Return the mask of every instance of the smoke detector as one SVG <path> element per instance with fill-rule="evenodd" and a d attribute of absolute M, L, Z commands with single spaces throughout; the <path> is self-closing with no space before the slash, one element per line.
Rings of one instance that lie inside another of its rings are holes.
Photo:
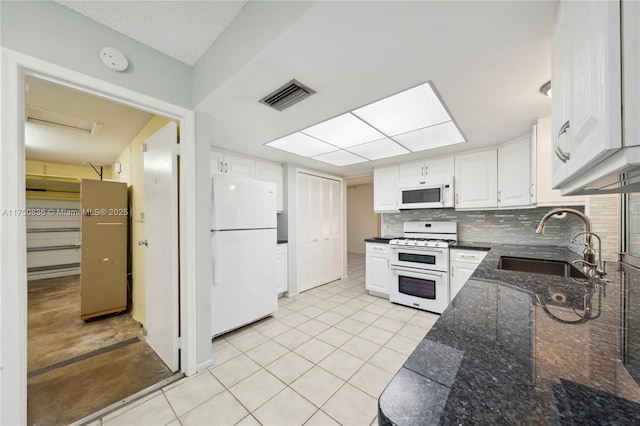
<path fill-rule="evenodd" d="M 125 71 L 128 67 L 128 60 L 122 52 L 117 49 L 110 47 L 104 47 L 100 52 L 100 57 L 104 65 L 110 69 L 117 72 L 121 72 Z"/>

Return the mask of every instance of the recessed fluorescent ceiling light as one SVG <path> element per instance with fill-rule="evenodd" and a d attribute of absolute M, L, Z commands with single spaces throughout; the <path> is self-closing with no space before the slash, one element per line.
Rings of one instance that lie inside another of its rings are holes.
<path fill-rule="evenodd" d="M 393 136 L 452 120 L 429 83 L 421 85 L 373 103 L 353 111 L 353 113 L 388 136 Z"/>
<path fill-rule="evenodd" d="M 413 152 L 425 150 L 465 142 L 465 140 L 453 122 L 451 121 L 445 123 L 436 125 L 395 136 L 393 139 L 409 149 Z"/>
<path fill-rule="evenodd" d="M 313 126 L 303 130 L 301 132 L 341 148 L 346 148 L 356 145 L 384 138 L 386 136 L 381 133 L 361 120 L 349 113 L 342 115 Z"/>
<path fill-rule="evenodd" d="M 444 106 L 431 83 L 428 82 L 302 130 L 286 137 L 265 144 L 266 145 L 296 154 L 339 166 L 360 163 L 364 161 L 382 159 L 419 151 L 465 142 L 465 139 Z"/>
<path fill-rule="evenodd" d="M 311 157 L 337 150 L 338 148 L 299 132 L 268 143 L 266 145 L 306 157 Z"/>
<path fill-rule="evenodd" d="M 355 146 L 348 148 L 349 151 L 366 158 L 370 160 L 374 160 L 396 156 L 412 152 L 392 140 L 388 138 L 375 141 Z"/>
<path fill-rule="evenodd" d="M 344 150 L 340 150 L 313 157 L 313 159 L 317 160 L 337 166 L 344 166 L 364 162 L 368 160 L 359 156 Z"/>

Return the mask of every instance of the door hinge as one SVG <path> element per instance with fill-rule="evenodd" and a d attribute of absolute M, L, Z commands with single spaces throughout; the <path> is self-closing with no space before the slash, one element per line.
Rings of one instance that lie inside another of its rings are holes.
<path fill-rule="evenodd" d="M 142 143 L 141 146 L 141 152 L 147 152 L 147 145 L 146 143 Z"/>
<path fill-rule="evenodd" d="M 175 144 L 177 145 L 174 145 L 174 154 L 179 155 L 181 155 L 181 146 L 179 144 Z"/>
<path fill-rule="evenodd" d="M 177 345 L 178 349 L 182 349 L 182 337 L 178 337 L 177 340 Z"/>

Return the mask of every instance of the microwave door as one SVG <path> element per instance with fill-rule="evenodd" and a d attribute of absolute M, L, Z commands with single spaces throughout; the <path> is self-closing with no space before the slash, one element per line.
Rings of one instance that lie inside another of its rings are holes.
<path fill-rule="evenodd" d="M 433 186 L 401 190 L 401 208 L 415 208 L 438 207 L 444 207 L 443 198 L 443 185 L 439 185 L 437 186 Z"/>

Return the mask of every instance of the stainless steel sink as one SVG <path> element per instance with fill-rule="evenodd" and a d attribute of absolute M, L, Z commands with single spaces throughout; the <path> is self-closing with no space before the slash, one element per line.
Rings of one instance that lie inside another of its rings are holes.
<path fill-rule="evenodd" d="M 516 271 L 557 276 L 569 278 L 575 278 L 588 279 L 588 277 L 577 268 L 569 263 L 562 261 L 549 260 L 502 256 L 501 256 L 498 263 L 497 269 Z"/>

